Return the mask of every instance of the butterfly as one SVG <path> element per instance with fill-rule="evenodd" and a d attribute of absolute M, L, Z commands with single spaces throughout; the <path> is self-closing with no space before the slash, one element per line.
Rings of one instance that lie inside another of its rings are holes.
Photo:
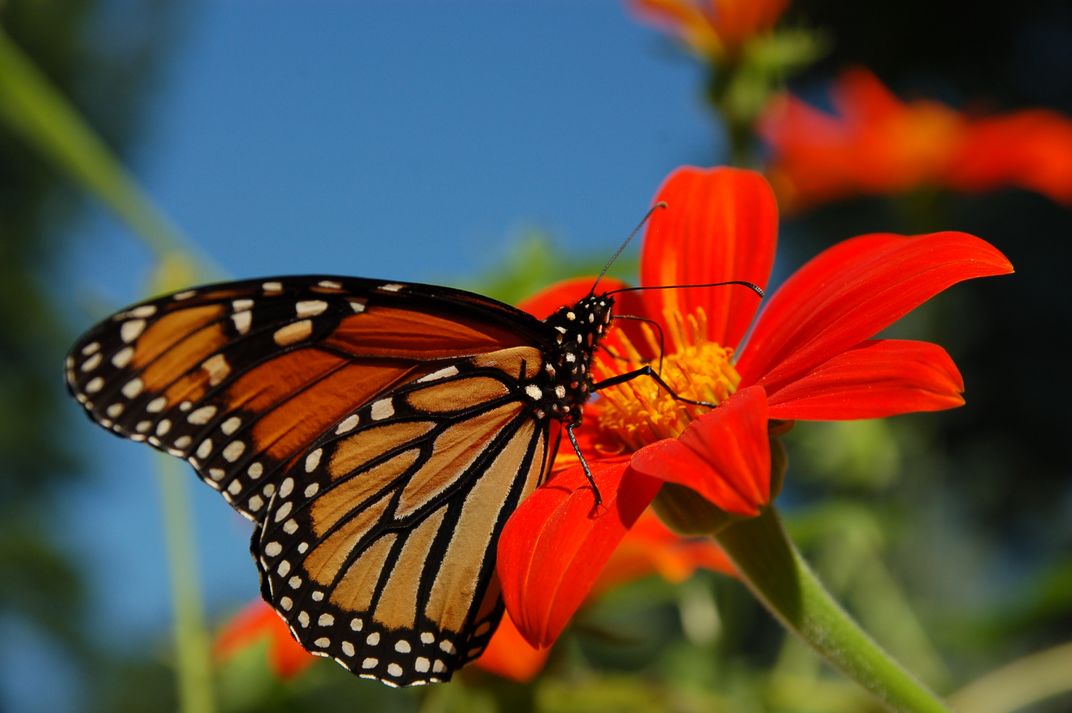
<path fill-rule="evenodd" d="M 444 681 L 483 652 L 505 608 L 494 572 L 496 544 L 510 512 L 548 475 L 561 426 L 571 435 L 596 384 L 589 373 L 592 357 L 611 324 L 614 300 L 610 293 L 590 294 L 542 321 L 506 304 L 470 292 L 430 285 L 334 276 L 292 276 L 207 285 L 136 304 L 102 321 L 78 340 L 65 362 L 68 388 L 93 421 L 114 433 L 187 460 L 201 479 L 255 525 L 250 548 L 260 573 L 262 595 L 285 620 L 295 638 L 312 653 L 330 657 L 355 674 L 395 686 Z"/>

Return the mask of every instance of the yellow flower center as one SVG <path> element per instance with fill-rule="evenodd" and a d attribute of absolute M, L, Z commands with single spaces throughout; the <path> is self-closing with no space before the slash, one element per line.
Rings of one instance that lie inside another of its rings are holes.
<path fill-rule="evenodd" d="M 686 317 L 674 309 L 664 312 L 666 328 L 665 345 L 661 345 L 654 330 L 647 324 L 640 325 L 650 353 L 659 354 L 664 347 L 660 377 L 679 397 L 719 404 L 737 390 L 741 378 L 731 362 L 733 350 L 707 340 L 707 317 L 701 308 Z M 653 379 L 641 376 L 622 384 L 598 391 L 601 397 L 598 424 L 600 430 L 599 447 L 607 453 L 631 452 L 655 441 L 679 436 L 691 421 L 711 409 L 677 400 Z M 648 364 L 659 370 L 659 362 L 646 360 L 621 330 L 616 330 L 617 344 L 614 348 L 617 357 L 595 364 L 594 373 L 597 380 L 638 369 Z M 606 364 L 612 362 L 620 368 L 612 370 Z"/>

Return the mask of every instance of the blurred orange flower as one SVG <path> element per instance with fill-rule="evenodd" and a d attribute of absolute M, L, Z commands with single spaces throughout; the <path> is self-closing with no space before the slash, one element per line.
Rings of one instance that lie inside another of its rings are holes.
<path fill-rule="evenodd" d="M 259 600 L 247 606 L 224 626 L 217 636 L 213 649 L 216 660 L 223 661 L 229 659 L 245 649 L 267 639 L 269 665 L 274 673 L 281 678 L 293 678 L 310 665 L 314 659 L 291 635 L 282 619 L 264 602 Z"/>
<path fill-rule="evenodd" d="M 934 100 L 901 101 L 868 70 L 856 69 L 843 73 L 830 90 L 835 113 L 826 113 L 791 95 L 772 103 L 760 123 L 760 131 L 773 149 L 769 173 L 783 208 L 794 209 L 855 195 L 878 195 L 904 192 L 922 186 L 945 187 L 962 191 L 984 191 L 1014 185 L 1042 193 L 1059 202 L 1072 203 L 1072 119 L 1051 110 L 1033 109 L 981 118 L 970 117 Z"/>
<path fill-rule="evenodd" d="M 643 21 L 663 27 L 673 34 L 693 53 L 703 58 L 718 61 L 737 54 L 747 39 L 771 29 L 785 11 L 789 0 L 633 0 L 631 7 Z"/>

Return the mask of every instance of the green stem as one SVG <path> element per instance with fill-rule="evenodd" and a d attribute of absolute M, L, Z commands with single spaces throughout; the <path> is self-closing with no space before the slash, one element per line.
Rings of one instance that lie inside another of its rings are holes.
<path fill-rule="evenodd" d="M 774 509 L 770 508 L 758 517 L 737 522 L 718 532 L 715 537 L 737 566 L 741 578 L 771 613 L 834 666 L 878 697 L 890 710 L 920 713 L 949 713 L 950 709 L 935 695 L 880 648 L 833 599 L 818 580 L 788 538 Z"/>
<path fill-rule="evenodd" d="M 157 460 L 173 602 L 176 657 L 176 674 L 179 692 L 180 711 L 184 713 L 212 713 L 215 709 L 211 677 L 209 637 L 205 626 L 199 591 L 193 533 L 190 526 L 190 513 L 186 491 L 186 480 L 178 471 L 176 459 L 160 455 Z"/>
<path fill-rule="evenodd" d="M 67 174 L 111 209 L 161 261 L 172 254 L 198 255 L 198 261 L 214 273 L 216 269 L 193 248 L 178 229 L 166 218 L 141 189 L 107 146 L 64 97 L 10 38 L 0 28 L 0 122 L 41 155 Z"/>
<path fill-rule="evenodd" d="M 1023 709 L 1042 701 L 1072 692 L 1072 643 L 1067 643 L 1024 657 L 987 674 L 964 687 L 951 697 L 958 709 L 968 713 L 1006 713 Z"/>

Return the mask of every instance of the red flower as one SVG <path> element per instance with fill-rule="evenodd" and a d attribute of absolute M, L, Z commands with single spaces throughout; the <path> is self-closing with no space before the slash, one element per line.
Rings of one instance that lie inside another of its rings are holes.
<path fill-rule="evenodd" d="M 790 95 L 771 105 L 761 123 L 761 132 L 774 150 L 770 174 L 783 202 L 794 208 L 860 194 L 883 194 L 903 192 L 921 186 L 941 186 L 963 191 L 985 191 L 1004 186 L 1017 186 L 1040 192 L 1059 202 L 1072 203 L 1072 120 L 1053 111 L 1034 109 L 983 118 L 970 118 L 939 102 L 926 100 L 901 101 L 870 72 L 860 69 L 845 72 L 830 90 L 835 113 L 827 114 Z"/>
<path fill-rule="evenodd" d="M 578 438 L 604 500 L 599 508 L 571 448 L 561 448 L 557 473 L 522 504 L 506 525 L 499 544 L 498 572 L 508 610 L 527 640 L 540 647 L 552 643 L 594 584 L 610 555 L 665 482 L 682 484 L 733 517 L 753 517 L 771 502 L 771 421 L 857 419 L 950 408 L 961 404 L 962 379 L 947 353 L 932 343 L 872 338 L 880 331 L 940 291 L 963 280 L 1013 271 L 1005 257 L 986 242 L 965 233 L 948 232 L 912 237 L 878 233 L 847 240 L 821 253 L 789 278 L 771 298 L 756 321 L 746 346 L 737 352 L 758 307 L 757 295 L 742 287 L 660 290 L 619 294 L 618 311 L 657 320 L 665 337 L 661 376 L 677 394 L 721 405 L 712 410 L 675 401 L 651 379 L 639 378 L 605 390 L 587 407 Z M 648 225 L 639 268 L 642 286 L 661 286 L 744 280 L 765 286 L 773 266 L 777 216 L 772 190 L 759 174 L 743 170 L 683 168 L 671 175 L 656 197 L 670 207 L 655 213 Z M 637 368 L 659 353 L 659 340 L 648 326 L 630 321 L 607 337 L 616 358 L 597 353 L 592 372 L 600 378 Z M 564 304 L 587 291 L 592 281 L 574 281 L 550 289 L 531 305 Z"/>
<path fill-rule="evenodd" d="M 713 542 L 680 537 L 672 532 L 653 515 L 645 515 L 626 533 L 587 596 L 591 598 L 617 586 L 653 573 L 671 582 L 682 582 L 691 576 L 698 567 L 731 575 L 735 570 L 727 557 Z M 506 613 L 488 646 L 475 665 L 494 674 L 520 682 L 527 682 L 533 679 L 543 667 L 550 652 L 548 647 L 533 647 L 522 635 L 508 613 Z"/>
<path fill-rule="evenodd" d="M 245 649 L 266 639 L 270 668 L 281 678 L 291 678 L 300 673 L 314 661 L 314 657 L 294 640 L 282 619 L 264 602 L 259 600 L 246 607 L 223 627 L 216 639 L 213 649 L 217 660 L 225 660 Z"/>
<path fill-rule="evenodd" d="M 633 0 L 631 7 L 645 21 L 667 28 L 694 54 L 707 59 L 716 60 L 735 55 L 748 38 L 769 31 L 784 12 L 789 0 Z"/>

